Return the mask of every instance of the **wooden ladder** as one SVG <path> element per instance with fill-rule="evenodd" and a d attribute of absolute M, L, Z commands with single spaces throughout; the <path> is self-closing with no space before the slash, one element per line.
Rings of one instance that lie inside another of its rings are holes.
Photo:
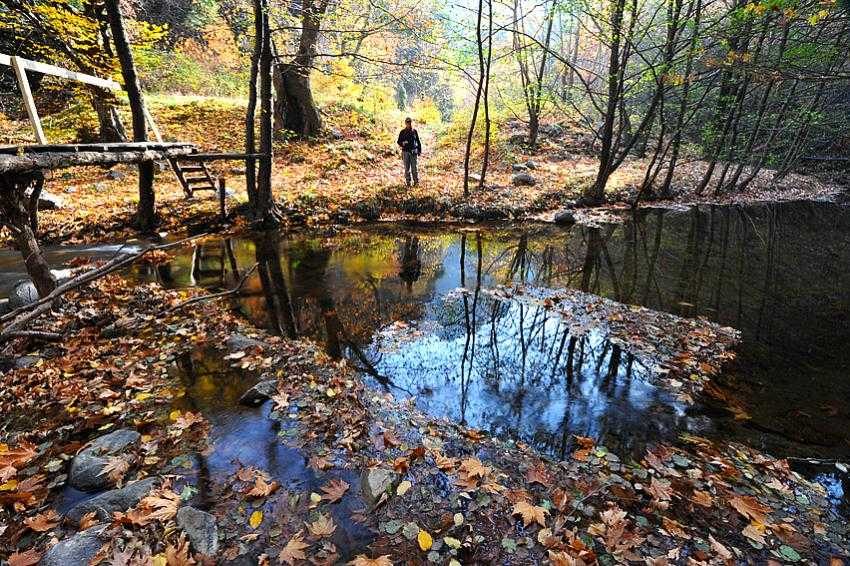
<path fill-rule="evenodd" d="M 194 191 L 217 191 L 214 179 L 211 175 L 209 170 L 205 162 L 193 160 L 181 162 L 179 158 L 174 158 L 169 160 L 171 166 L 177 178 L 182 186 L 187 198 L 192 198 Z"/>

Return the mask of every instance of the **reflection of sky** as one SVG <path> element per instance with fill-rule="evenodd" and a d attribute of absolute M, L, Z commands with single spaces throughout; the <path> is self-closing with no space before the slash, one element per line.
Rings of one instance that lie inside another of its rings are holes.
<path fill-rule="evenodd" d="M 564 320 L 537 307 L 479 297 L 476 309 L 472 312 L 473 296 L 466 298 L 472 332 L 467 333 L 463 298 L 435 299 L 427 308 L 437 322 L 435 330 L 427 323 L 401 330 L 398 334 L 388 330 L 378 334 L 367 351 L 378 373 L 390 379 L 395 393 L 415 395 L 419 409 L 501 435 L 518 437 L 548 451 L 563 453 L 571 435 L 631 438 L 627 444 L 647 436 L 646 426 L 659 427 L 645 418 L 648 410 L 670 400 L 646 381 L 648 369 L 624 353 L 618 354 L 600 333 L 592 332 L 575 340 L 572 355 L 567 325 Z M 674 424 L 673 408 L 659 411 L 668 416 L 666 425 Z M 572 375 L 568 376 L 568 361 L 571 361 Z"/>

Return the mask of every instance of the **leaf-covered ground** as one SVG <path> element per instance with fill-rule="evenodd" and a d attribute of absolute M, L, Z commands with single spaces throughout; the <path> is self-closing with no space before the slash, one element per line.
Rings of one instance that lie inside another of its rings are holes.
<path fill-rule="evenodd" d="M 330 564 L 348 560 L 358 565 L 413 563 L 608 564 L 634 562 L 657 564 L 840 562 L 850 549 L 847 523 L 831 509 L 822 489 L 791 471 L 786 463 L 744 446 L 684 435 L 674 443 L 650 446 L 638 460 L 615 454 L 589 438 L 573 437 L 569 459 L 552 461 L 522 445 L 424 415 L 411 406 L 368 387 L 346 362 L 331 361 L 311 343 L 273 337 L 251 328 L 222 301 L 179 306 L 201 291 L 166 291 L 154 285 L 134 286 L 117 276 L 111 276 L 71 296 L 42 327 L 46 330 L 71 327 L 68 339 L 20 361 L 25 367 L 3 372 L 0 393 L 0 504 L 0 554 L 13 566 L 35 563 L 50 546 L 100 522 L 105 528 L 94 563 L 118 564 Z M 279 449 L 268 449 L 269 470 L 235 458 L 225 471 L 211 472 L 196 464 L 234 447 L 220 445 L 211 419 L 192 407 L 178 369 L 186 354 L 213 361 L 238 376 L 243 390 L 254 381 L 272 380 L 273 391 L 258 417 Z M 142 433 L 140 445 L 108 464 L 110 480 L 124 486 L 146 477 L 156 478 L 156 487 L 132 508 L 107 514 L 88 512 L 75 524 L 61 515 L 70 460 L 86 441 L 122 427 Z M 689 375 L 702 364 L 723 363 L 724 333 L 712 325 L 680 321 L 682 332 L 659 342 L 657 353 L 673 368 Z M 611 306 L 586 298 L 584 324 L 606 323 L 614 336 L 662 330 L 676 319 L 636 310 L 611 318 Z M 179 508 L 201 506 L 215 516 L 218 531 L 216 559 L 202 557 L 175 521 Z M 552 309 L 564 309 L 565 297 L 528 294 L 521 299 L 549 301 Z M 7 345 L 7 356 L 23 353 L 21 341 Z"/>
<path fill-rule="evenodd" d="M 570 204 L 595 177 L 597 164 L 588 142 L 567 127 L 547 128 L 538 149 L 532 151 L 509 140 L 520 131 L 516 124 L 507 124 L 496 134 L 487 185 L 482 191 L 471 181 L 469 198 L 463 198 L 463 139 L 453 130 L 438 134 L 436 125 L 420 124 L 426 150 L 420 160 L 421 186 L 406 189 L 395 144 L 396 128 L 344 108 L 330 107 L 324 114 L 329 134 L 311 142 L 279 141 L 275 148 L 274 187 L 288 227 L 399 218 L 427 220 L 484 220 L 538 218 L 550 221 L 555 212 Z M 120 166 L 110 171 L 96 168 L 76 168 L 51 173 L 45 189 L 66 201 L 63 209 L 41 212 L 41 222 L 44 241 L 59 243 L 78 243 L 134 236 L 131 226 L 137 200 L 136 175 L 133 167 Z M 229 99 L 172 98 L 152 101 L 152 110 L 166 139 L 195 142 L 203 151 L 242 152 L 244 124 L 243 100 Z M 675 183 L 679 190 L 675 202 L 737 202 L 829 197 L 842 189 L 837 185 L 801 175 L 790 175 L 774 183 L 768 171 L 762 173 L 746 194 L 696 195 L 689 188 L 698 184 L 705 165 L 695 161 L 680 166 Z M 164 165 L 157 174 L 156 188 L 163 233 L 205 229 L 217 224 L 217 202 L 208 191 L 187 202 L 172 172 Z M 51 140 L 72 141 L 83 130 L 92 128 L 93 118 L 88 110 L 77 108 L 50 119 L 47 133 Z M 644 177 L 645 159 L 632 158 L 612 176 L 608 190 L 610 200 L 629 199 Z M 247 201 L 244 186 L 244 162 L 216 162 L 211 165 L 214 174 L 227 178 L 230 207 L 238 207 Z M 512 186 L 513 165 L 533 162 L 534 186 Z M 578 222 L 615 219 L 620 206 L 576 212 Z M 26 122 L 0 122 L 0 135 L 14 142 L 23 143 Z"/>

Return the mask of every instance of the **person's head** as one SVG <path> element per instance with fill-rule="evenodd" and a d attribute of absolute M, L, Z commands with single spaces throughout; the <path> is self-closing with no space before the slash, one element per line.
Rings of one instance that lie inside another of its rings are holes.
<path fill-rule="evenodd" d="M 404 122 L 405 124 L 405 128 L 407 129 L 411 129 L 412 127 L 413 122 L 411 117 L 406 117 Z"/>

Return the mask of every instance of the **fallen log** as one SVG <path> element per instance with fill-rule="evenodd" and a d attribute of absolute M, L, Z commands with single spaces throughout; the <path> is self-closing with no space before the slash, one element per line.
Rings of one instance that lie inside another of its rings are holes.
<path fill-rule="evenodd" d="M 175 144 L 157 148 L 155 145 L 151 148 L 142 143 L 137 149 L 131 148 L 112 151 L 94 151 L 88 150 L 68 151 L 25 152 L 17 154 L 0 154 L 0 173 L 20 173 L 58 169 L 77 166 L 110 165 L 125 163 L 136 163 L 148 161 L 155 161 L 190 155 L 196 152 L 196 147 L 191 144 Z"/>

